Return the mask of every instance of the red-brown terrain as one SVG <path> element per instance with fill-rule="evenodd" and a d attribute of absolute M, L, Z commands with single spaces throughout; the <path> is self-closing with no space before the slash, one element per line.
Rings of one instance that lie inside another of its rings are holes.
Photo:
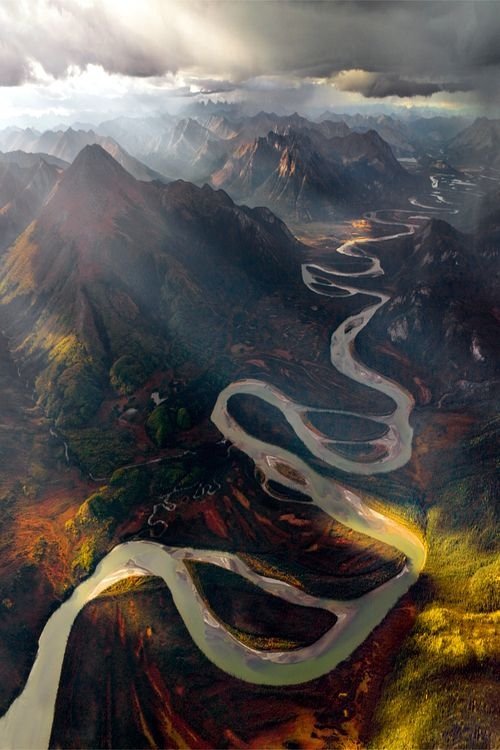
<path fill-rule="evenodd" d="M 6 396 L 0 431 L 2 515 L 0 586 L 0 706 L 5 709 L 23 686 L 36 652 L 36 641 L 50 613 L 117 543 L 137 538 L 237 553 L 257 572 L 284 580 L 319 597 L 354 598 L 394 577 L 405 563 L 398 551 L 344 527 L 319 510 L 303 495 L 275 485 L 270 497 L 251 461 L 222 441 L 209 416 L 218 392 L 231 381 L 252 377 L 271 383 L 301 403 L 367 415 L 390 413 L 392 400 L 338 373 L 330 363 L 330 334 L 348 316 L 363 311 L 376 288 L 393 296 L 356 343 L 364 361 L 405 385 L 415 399 L 413 456 L 407 465 L 387 475 L 359 477 L 331 469 L 309 454 L 276 411 L 251 396 L 231 399 L 228 410 L 248 432 L 289 449 L 382 509 L 429 535 L 433 568 L 344 663 L 325 677 L 300 687 L 266 688 L 241 682 L 217 669 L 195 648 L 165 586 L 157 580 L 126 584 L 102 594 L 82 610 L 68 643 L 52 737 L 52 747 L 211 747 L 354 748 L 369 742 L 374 712 L 405 637 L 439 587 L 435 582 L 458 546 L 452 539 L 440 558 L 437 525 L 443 537 L 479 527 L 478 558 L 489 560 L 488 524 L 476 523 L 476 490 L 490 519 L 495 422 L 486 424 L 486 448 L 481 437 L 495 383 L 492 354 L 496 330 L 489 286 L 475 309 L 458 297 L 465 276 L 472 274 L 471 241 L 442 222 L 433 222 L 408 237 L 375 246 L 387 275 L 357 280 L 366 293 L 339 300 L 319 297 L 305 288 L 299 275 L 301 262 L 326 262 L 350 272 L 367 262 L 335 254 L 336 236 L 380 234 L 380 226 L 364 219 L 349 225 L 306 227 L 300 243 L 270 211 L 236 206 L 226 193 L 178 181 L 170 185 L 137 182 L 96 145 L 85 149 L 58 180 L 59 184 L 8 251 L 0 272 L 1 318 L 9 338 L 1 338 L 1 386 Z M 195 565 L 190 568 L 209 609 L 241 639 L 262 646 L 292 648 L 316 640 L 333 622 L 324 612 L 308 627 L 311 612 L 277 602 L 243 582 Z M 310 413 L 309 425 L 329 436 L 370 440 L 380 428 L 368 419 Z M 473 279 L 475 292 L 494 264 L 489 245 L 477 254 L 485 268 Z M 404 267 L 409 258 L 424 279 L 415 298 L 412 274 Z M 426 276 L 429 265 L 441 269 L 448 249 L 455 261 L 446 272 Z"/>
<path fill-rule="evenodd" d="M 121 593 L 106 593 L 86 607 L 79 617 L 71 635 L 58 700 L 51 742 L 53 748 L 88 747 L 173 748 L 360 748 L 370 729 L 371 717 L 383 679 L 414 619 L 414 608 L 409 597 L 405 597 L 356 653 L 332 673 L 318 680 L 297 687 L 275 688 L 252 685 L 233 678 L 217 669 L 195 648 L 173 604 L 168 589 L 155 578 Z M 100 680 L 104 663 L 106 678 Z"/>

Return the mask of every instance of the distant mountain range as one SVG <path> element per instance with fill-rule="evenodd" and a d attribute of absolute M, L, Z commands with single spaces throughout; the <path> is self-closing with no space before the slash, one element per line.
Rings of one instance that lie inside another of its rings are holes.
<path fill-rule="evenodd" d="M 40 213 L 58 181 L 66 163 L 47 155 L 29 154 L 17 151 L 6 154 L 0 154 L 0 250 L 5 249 Z"/>
<path fill-rule="evenodd" d="M 370 130 L 376 130 L 379 134 L 391 147 L 397 157 L 410 157 L 421 156 L 430 150 L 434 153 L 471 123 L 470 119 L 458 116 L 446 117 L 438 116 L 403 120 L 389 115 L 338 114 L 327 111 L 320 116 L 319 121 L 330 120 L 343 122 L 352 130 L 356 132 L 366 132 Z"/>
<path fill-rule="evenodd" d="M 103 122 L 97 128 L 85 130 L 85 122 L 74 128 L 51 130 L 42 133 L 32 129 L 8 128 L 0 133 L 0 150 L 43 153 L 70 163 L 85 145 L 98 144 L 111 154 L 130 174 L 142 181 L 185 179 L 200 185 L 206 183 L 225 188 L 234 199 L 271 206 L 280 216 L 302 220 L 331 218 L 356 213 L 367 201 L 373 207 L 417 194 L 422 187 L 412 168 L 410 177 L 395 157 L 418 159 L 423 167 L 438 159 L 446 159 L 453 165 L 478 161 L 494 165 L 497 152 L 495 121 L 479 120 L 472 124 L 463 117 L 440 117 L 399 119 L 389 116 L 348 115 L 326 112 L 315 122 L 298 114 L 287 115 L 265 112 L 245 116 L 236 108 L 212 107 L 187 117 L 168 115 L 145 117 L 121 117 Z M 490 158 L 488 150 L 495 152 Z"/>
<path fill-rule="evenodd" d="M 141 163 L 127 152 L 115 141 L 109 137 L 99 135 L 93 131 L 74 130 L 70 128 L 64 131 L 47 131 L 43 133 L 30 129 L 8 128 L 0 133 L 0 151 L 11 151 L 18 150 L 30 153 L 43 153 L 55 157 L 66 162 L 72 162 L 80 151 L 87 145 L 98 144 L 109 153 L 131 174 L 139 180 L 149 181 L 157 179 L 164 180 L 163 176 Z"/>
<path fill-rule="evenodd" d="M 284 216 L 290 215 L 300 219 L 319 219 L 338 214 L 360 211 L 362 205 L 387 205 L 401 200 L 401 195 L 416 189 L 418 180 L 410 176 L 394 157 L 390 148 L 374 130 L 365 134 L 349 133 L 343 136 L 324 136 L 320 129 L 294 130 L 290 129 L 284 134 L 270 133 L 236 149 L 221 168 L 212 175 L 211 182 L 216 187 L 222 187 L 240 200 L 268 205 Z"/>
<path fill-rule="evenodd" d="M 485 117 L 477 118 L 469 127 L 459 133 L 447 143 L 446 152 L 447 158 L 453 165 L 461 167 L 472 167 L 483 166 L 500 168 L 500 120 L 491 120 Z"/>

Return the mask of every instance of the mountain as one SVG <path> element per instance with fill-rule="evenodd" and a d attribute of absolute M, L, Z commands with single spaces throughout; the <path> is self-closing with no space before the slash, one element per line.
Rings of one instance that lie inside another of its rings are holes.
<path fill-rule="evenodd" d="M 496 237 L 500 235 L 500 188 L 496 188 L 485 195 L 478 204 L 476 213 L 474 217 L 475 221 L 475 229 L 484 235 L 491 237 Z"/>
<path fill-rule="evenodd" d="M 284 135 L 270 133 L 267 137 L 258 138 L 252 143 L 241 146 L 219 171 L 212 175 L 212 185 L 226 189 L 237 198 L 271 206 L 282 214 L 295 215 L 308 219 L 325 214 L 333 204 L 346 208 L 346 197 L 350 191 L 346 180 L 342 180 L 342 172 L 321 157 L 308 137 L 294 134 Z"/>
<path fill-rule="evenodd" d="M 318 119 L 320 123 L 328 121 L 343 122 L 350 130 L 360 133 L 364 133 L 370 130 L 375 130 L 390 146 L 396 156 L 401 157 L 410 157 L 415 156 L 416 149 L 414 144 L 408 131 L 407 125 L 398 119 L 387 115 L 376 115 L 378 116 L 355 114 L 356 115 L 344 114 L 337 114 L 326 110 Z"/>
<path fill-rule="evenodd" d="M 412 140 L 415 146 L 423 151 L 430 148 L 435 151 L 437 148 L 444 147 L 450 140 L 456 136 L 471 124 L 471 119 L 463 116 L 433 116 L 431 117 L 422 117 L 414 119 L 410 119 L 405 125 Z"/>
<path fill-rule="evenodd" d="M 469 126 L 456 135 L 447 145 L 446 154 L 448 161 L 455 166 L 461 167 L 474 166 L 472 167 L 483 166 L 500 168 L 500 120 L 492 120 L 485 117 L 477 119 Z"/>
<path fill-rule="evenodd" d="M 289 130 L 284 134 L 272 132 L 236 149 L 221 169 L 212 175 L 212 185 L 226 189 L 238 199 L 268 205 L 281 214 L 307 219 L 320 218 L 360 210 L 364 204 L 379 205 L 382 200 L 401 202 L 401 192 L 414 188 L 415 182 L 396 160 L 390 148 L 374 130 L 365 134 L 349 133 L 344 136 L 325 137 L 317 128 L 299 131 Z"/>
<path fill-rule="evenodd" d="M 348 126 L 342 121 L 325 120 L 318 123 L 312 121 L 296 113 L 289 115 L 278 115 L 273 112 L 269 113 L 262 111 L 254 115 L 233 120 L 223 119 L 227 130 L 230 126 L 234 134 L 230 142 L 233 148 L 251 142 L 260 137 L 265 137 L 270 132 L 285 134 L 291 131 L 297 132 L 318 133 L 327 138 L 347 135 L 350 131 Z M 214 122 L 214 116 L 208 120 L 209 124 Z M 223 136 L 228 140 L 227 136 Z"/>
<path fill-rule="evenodd" d="M 394 288 L 393 297 L 382 308 L 362 335 L 362 355 L 383 372 L 390 366 L 391 376 L 401 380 L 412 391 L 422 389 L 428 393 L 425 399 L 435 404 L 468 404 L 480 409 L 481 398 L 489 395 L 499 384 L 497 358 L 500 329 L 500 309 L 498 305 L 498 293 L 500 289 L 499 261 L 500 255 L 498 244 L 486 233 L 471 235 L 461 233 L 443 221 L 434 219 L 413 236 L 412 249 L 391 283 Z M 417 381 L 420 389 L 414 388 Z"/>
<path fill-rule="evenodd" d="M 238 133 L 238 127 L 236 123 L 233 123 L 223 115 L 212 114 L 207 117 L 197 118 L 201 125 L 212 133 L 218 138 L 223 139 L 227 139 L 234 138 Z"/>
<path fill-rule="evenodd" d="M 176 123 L 176 118 L 167 114 L 159 116 L 141 117 L 131 117 L 123 116 L 102 122 L 95 130 L 99 135 L 113 138 L 117 142 L 131 154 L 140 160 L 144 155 L 154 152 L 157 148 L 160 141 L 168 132 L 172 132 Z"/>
<path fill-rule="evenodd" d="M 32 128 L 23 129 L 16 127 L 8 127 L 0 132 L 0 150 L 7 151 L 23 150 L 28 152 L 38 150 L 34 147 L 42 133 Z"/>
<path fill-rule="evenodd" d="M 233 152 L 240 147 L 253 143 L 257 138 L 266 136 L 270 131 L 278 133 L 287 133 L 292 130 L 322 135 L 326 138 L 345 135 L 350 131 L 344 123 L 323 122 L 316 124 L 299 115 L 281 116 L 271 113 L 260 112 L 256 115 L 235 120 L 213 115 L 203 118 L 184 118 L 179 120 L 174 127 L 168 127 L 149 152 L 141 154 L 141 158 L 151 166 L 166 173 L 198 182 L 202 182 L 210 178 L 211 174 L 221 168 Z"/>
<path fill-rule="evenodd" d="M 201 358 L 223 352 L 227 320 L 235 305 L 251 305 L 278 282 L 286 288 L 300 284 L 297 259 L 302 247 L 270 211 L 236 206 L 226 193 L 180 181 L 169 184 L 138 182 L 98 145 L 85 147 L 65 173 L 41 214 L 19 237 L 9 250 L 0 277 L 3 326 L 8 327 L 26 371 L 34 378 L 42 406 L 63 425 L 84 423 L 95 411 L 109 386 L 110 368 L 125 356 L 139 362 L 145 376 L 166 359 L 176 338 L 190 342 Z"/>
<path fill-rule="evenodd" d="M 4 164 L 15 164 L 20 167 L 30 167 L 38 164 L 41 159 L 46 163 L 57 167 L 64 170 L 69 166 L 69 162 L 52 155 L 45 153 L 27 152 L 20 150 L 14 150 L 16 151 L 0 152 L 0 161 Z"/>
<path fill-rule="evenodd" d="M 31 129 L 24 130 L 14 129 L 9 129 L 0 133 L 0 147 L 6 151 L 21 150 L 27 152 L 33 152 L 46 153 L 67 162 L 72 162 L 83 148 L 88 145 L 99 144 L 107 151 L 131 174 L 139 180 L 149 181 L 158 179 L 165 180 L 163 176 L 148 167 L 129 154 L 112 138 L 96 134 L 93 130 L 86 131 L 69 128 L 64 131 L 47 131 L 40 133 Z"/>
<path fill-rule="evenodd" d="M 327 120 L 342 121 L 353 131 L 362 133 L 375 129 L 379 134 L 390 146 L 397 157 L 419 157 L 424 155 L 430 150 L 434 155 L 452 138 L 470 124 L 470 120 L 464 117 L 455 116 L 451 117 L 436 116 L 432 117 L 421 117 L 405 120 L 389 115 L 336 114 L 326 110 L 319 118 L 319 122 Z"/>
<path fill-rule="evenodd" d="M 144 160 L 151 166 L 165 173 L 180 178 L 203 182 L 220 163 L 227 150 L 226 142 L 192 118 L 185 118 L 178 121 L 173 128 L 168 128 L 157 141 L 153 149 L 143 155 Z"/>
<path fill-rule="evenodd" d="M 0 251 L 5 249 L 40 213 L 55 187 L 62 172 L 62 167 L 47 160 L 45 155 L 33 154 L 25 154 L 21 152 L 13 152 L 6 155 L 0 153 Z"/>

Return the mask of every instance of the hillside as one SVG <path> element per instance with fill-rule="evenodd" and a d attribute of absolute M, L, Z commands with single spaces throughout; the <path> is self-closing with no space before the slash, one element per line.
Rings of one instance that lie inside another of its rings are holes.
<path fill-rule="evenodd" d="M 109 372 L 118 359 L 128 356 L 140 360 L 144 378 L 163 361 L 175 337 L 188 338 L 195 348 L 215 347 L 225 326 L 227 312 L 235 302 L 254 299 L 279 279 L 284 288 L 299 283 L 295 258 L 301 249 L 283 224 L 267 210 L 238 208 L 225 193 L 179 181 L 166 185 L 138 182 L 99 146 L 88 146 L 80 154 L 64 174 L 53 196 L 37 219 L 20 236 L 8 252 L 1 274 L 2 315 L 17 343 L 17 353 L 35 381 L 38 394 L 48 414 L 65 424 L 85 422 L 95 411 L 109 382 Z"/>
<path fill-rule="evenodd" d="M 495 120 L 480 116 L 471 125 L 460 132 L 446 145 L 446 156 L 452 165 L 462 167 L 466 166 L 475 167 L 479 166 L 490 167 L 500 167 L 500 120 Z"/>
<path fill-rule="evenodd" d="M 365 203 L 376 206 L 384 202 L 401 201 L 401 194 L 415 188 L 416 182 L 398 163 L 388 145 L 373 130 L 365 134 L 352 133 L 342 136 L 326 137 L 319 129 L 313 130 L 288 130 L 284 135 L 272 132 L 249 143 L 238 147 L 222 168 L 212 175 L 212 185 L 226 189 L 236 198 L 258 204 L 268 205 L 285 216 L 290 215 L 302 219 L 317 219 L 359 212 Z"/>
<path fill-rule="evenodd" d="M 22 152 L 14 152 L 10 154 L 0 154 L 0 251 L 4 250 L 40 213 L 50 196 L 62 173 L 62 167 L 46 158 L 45 155 L 35 154 L 29 155 Z"/>
<path fill-rule="evenodd" d="M 146 166 L 128 153 L 112 138 L 96 134 L 93 130 L 75 130 L 71 127 L 65 130 L 54 131 L 50 130 L 40 133 L 31 129 L 6 129 L 0 133 L 0 148 L 8 152 L 16 150 L 35 153 L 45 153 L 60 160 L 67 162 L 72 162 L 83 148 L 88 145 L 98 144 L 109 153 L 131 174 L 137 179 L 147 181 L 165 179 L 162 175 Z"/>
<path fill-rule="evenodd" d="M 500 318 L 498 306 L 498 291 L 500 284 L 498 268 L 499 250 L 486 233 L 471 236 L 460 233 L 444 221 L 432 220 L 413 237 L 413 250 L 392 281 L 394 292 L 391 300 L 383 307 L 361 339 L 362 353 L 381 370 L 388 369 L 415 391 L 416 375 L 427 394 L 424 400 L 447 405 L 473 404 L 480 408 L 481 400 L 490 398 L 498 387 L 497 353 Z"/>

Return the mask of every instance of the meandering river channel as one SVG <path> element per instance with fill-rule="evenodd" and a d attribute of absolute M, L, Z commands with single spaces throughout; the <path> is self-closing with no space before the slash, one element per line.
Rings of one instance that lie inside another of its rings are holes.
<path fill-rule="evenodd" d="M 111 584 L 126 577 L 151 574 L 161 577 L 169 588 L 176 606 L 195 644 L 219 668 L 245 681 L 270 685 L 284 685 L 301 683 L 323 675 L 349 656 L 368 636 L 417 578 L 425 562 L 426 551 L 421 539 L 404 525 L 367 506 L 358 495 L 316 472 L 294 454 L 247 434 L 229 413 L 228 400 L 235 394 L 250 394 L 278 408 L 304 445 L 316 456 L 329 465 L 348 472 L 365 475 L 397 469 L 406 463 L 411 455 L 413 433 L 409 420 L 413 404 L 411 396 L 394 382 L 371 370 L 355 357 L 354 340 L 388 298 L 386 294 L 363 289 L 362 293 L 374 300 L 360 313 L 347 318 L 332 334 L 330 351 L 332 366 L 351 379 L 390 397 L 395 405 L 390 414 L 369 417 L 387 427 L 383 436 L 371 442 L 378 447 L 377 458 L 368 462 L 347 458 L 335 450 L 335 442 L 312 429 L 307 419 L 308 406 L 293 401 L 273 386 L 262 381 L 248 379 L 233 383 L 220 393 L 212 414 L 212 420 L 226 438 L 251 458 L 266 478 L 308 494 L 319 508 L 345 526 L 392 546 L 406 555 L 406 565 L 396 577 L 357 599 L 342 601 L 310 596 L 290 585 L 255 573 L 234 554 L 188 548 L 176 548 L 149 541 L 134 541 L 117 546 L 100 563 L 96 569 L 50 617 L 39 640 L 38 654 L 24 689 L 0 722 L 0 748 L 48 748 L 61 671 L 67 642 L 74 620 L 84 605 Z M 316 642 L 304 648 L 290 651 L 259 651 L 240 642 L 211 614 L 197 590 L 183 561 L 188 559 L 211 563 L 234 571 L 263 589 L 295 604 L 326 609 L 337 614 L 336 624 Z M 407 223 L 406 231 L 381 237 L 347 241 L 338 248 L 336 253 L 368 259 L 369 266 L 356 273 L 347 273 L 312 263 L 302 265 L 303 282 L 315 293 L 331 296 L 349 296 L 361 292 L 354 284 L 356 277 L 377 277 L 383 273 L 379 260 L 362 251 L 361 244 L 375 244 L 414 233 L 417 224 Z M 286 477 L 278 470 L 281 463 L 293 469 Z M 389 224 L 371 213 L 369 219 Z"/>

